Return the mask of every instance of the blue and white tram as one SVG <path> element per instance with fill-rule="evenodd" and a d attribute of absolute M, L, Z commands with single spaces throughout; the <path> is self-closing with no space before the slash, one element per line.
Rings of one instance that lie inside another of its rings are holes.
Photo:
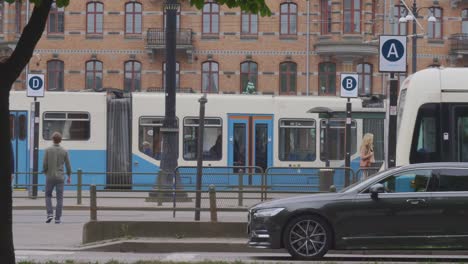
<path fill-rule="evenodd" d="M 324 167 L 327 159 L 332 167 L 344 166 L 345 99 L 333 97 L 305 97 L 258 95 L 227 95 L 209 94 L 206 106 L 203 157 L 205 166 L 256 166 L 265 169 L 271 167 Z M 164 115 L 164 93 L 134 93 L 129 97 L 115 98 L 112 94 L 80 92 L 49 92 L 41 99 L 39 157 L 41 162 L 44 149 L 51 144 L 50 137 L 55 130 L 63 134 L 63 144 L 70 152 L 73 170 L 82 169 L 87 177 L 82 178 L 84 184 L 147 184 L 148 188 L 155 184 L 161 158 L 162 142 L 161 128 Z M 179 129 L 178 166 L 196 166 L 196 151 L 200 94 L 177 94 L 177 106 L 176 113 Z M 359 165 L 359 147 L 363 134 L 369 132 L 374 133 L 377 159 L 384 160 L 384 108 L 364 108 L 360 99 L 353 99 L 352 146 L 352 167 L 357 169 Z M 12 120 L 24 119 L 23 130 L 21 137 L 11 136 L 15 147 L 18 172 L 30 171 L 30 160 L 28 151 L 31 98 L 27 98 L 24 92 L 12 92 L 11 97 Z M 307 111 L 318 106 L 326 106 L 335 113 L 335 118 L 327 119 Z M 30 183 L 27 176 L 18 175 L 13 183 L 19 186 Z M 103 172 L 128 172 L 107 175 Z M 44 183 L 44 178 L 41 174 L 38 183 Z M 332 147 L 326 156 L 327 144 Z"/>
<path fill-rule="evenodd" d="M 430 68 L 417 72 L 410 76 L 403 82 L 400 92 L 398 108 L 398 127 L 396 159 L 397 166 L 411 163 L 432 162 L 464 162 L 468 160 L 468 68 Z"/>

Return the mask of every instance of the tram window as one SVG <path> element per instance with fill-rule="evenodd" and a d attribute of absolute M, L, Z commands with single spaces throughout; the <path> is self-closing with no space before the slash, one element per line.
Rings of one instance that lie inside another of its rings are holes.
<path fill-rule="evenodd" d="M 438 104 L 425 104 L 419 109 L 414 132 L 410 155 L 410 163 L 435 162 L 440 161 L 439 147 L 438 142 L 438 122 L 439 108 Z"/>
<path fill-rule="evenodd" d="M 345 151 L 345 131 L 346 125 L 345 120 L 335 120 L 331 119 L 327 127 L 327 120 L 321 120 L 320 141 L 320 155 L 322 161 L 331 160 L 344 160 L 346 152 Z M 351 126 L 351 155 L 356 154 L 357 146 L 356 125 L 356 121 L 353 120 Z M 327 151 L 327 145 L 330 145 L 330 150 Z M 328 133 L 326 132 L 328 128 Z"/>
<path fill-rule="evenodd" d="M 456 124 L 456 129 L 455 133 L 456 137 L 456 141 L 457 161 L 464 162 L 468 161 L 468 108 L 464 106 L 455 106 L 454 109 Z"/>
<path fill-rule="evenodd" d="M 139 123 L 139 150 L 145 154 L 157 160 L 161 160 L 163 136 L 162 137 L 161 129 L 163 125 L 164 117 L 141 117 Z M 177 121 L 177 127 L 179 127 L 178 119 Z M 179 141 L 177 140 L 177 149 L 178 147 Z"/>
<path fill-rule="evenodd" d="M 10 115 L 9 117 L 10 127 L 10 138 L 11 140 L 15 138 L 16 137 L 15 132 L 15 117 L 14 115 Z"/>
<path fill-rule="evenodd" d="M 205 118 L 204 128 L 203 147 L 203 160 L 221 160 L 222 156 L 222 120 L 219 118 Z M 185 160 L 197 160 L 197 148 L 198 136 L 199 118 L 184 118 L 183 141 L 183 156 Z"/>
<path fill-rule="evenodd" d="M 316 150 L 315 146 L 316 142 L 316 125 L 314 120 L 308 119 L 302 119 L 298 120 L 294 119 L 280 119 L 279 138 L 279 159 L 282 161 L 314 161 L 316 158 Z"/>
<path fill-rule="evenodd" d="M 43 140 L 51 140 L 53 132 L 61 132 L 63 140 L 69 140 L 84 141 L 90 139 L 90 117 L 89 113 L 79 112 L 45 112 L 43 115 Z"/>
<path fill-rule="evenodd" d="M 19 125 L 18 138 L 21 140 L 25 140 L 27 136 L 27 120 L 26 115 L 23 115 L 23 114 L 19 116 Z"/>

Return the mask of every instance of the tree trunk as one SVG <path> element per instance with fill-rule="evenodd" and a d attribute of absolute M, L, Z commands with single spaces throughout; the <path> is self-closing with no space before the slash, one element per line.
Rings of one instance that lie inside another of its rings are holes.
<path fill-rule="evenodd" d="M 25 27 L 15 49 L 12 54 L 7 60 L 0 63 L 0 158 L 0 188 L 0 263 L 10 264 L 15 262 L 15 256 L 13 240 L 12 223 L 12 200 L 11 177 L 11 158 L 10 145 L 9 102 L 9 95 L 13 83 L 20 75 L 32 56 L 36 45 L 40 39 L 44 31 L 49 12 L 52 4 L 52 0 L 43 0 L 41 4 L 34 7 L 33 12 L 28 23 Z"/>

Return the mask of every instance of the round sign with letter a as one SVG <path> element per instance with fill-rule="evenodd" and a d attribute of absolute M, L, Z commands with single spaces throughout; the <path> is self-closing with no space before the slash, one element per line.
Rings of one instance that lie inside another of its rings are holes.
<path fill-rule="evenodd" d="M 42 74 L 28 74 L 27 83 L 27 96 L 30 97 L 44 97 L 44 88 L 45 84 L 44 79 L 44 75 Z"/>
<path fill-rule="evenodd" d="M 381 35 L 379 41 L 380 39 L 379 56 L 379 72 L 406 72 L 407 62 L 406 64 L 407 59 L 406 44 L 407 36 Z"/>
<path fill-rule="evenodd" d="M 358 97 L 358 74 L 348 74 L 342 73 L 341 76 L 341 97 L 350 98 Z"/>

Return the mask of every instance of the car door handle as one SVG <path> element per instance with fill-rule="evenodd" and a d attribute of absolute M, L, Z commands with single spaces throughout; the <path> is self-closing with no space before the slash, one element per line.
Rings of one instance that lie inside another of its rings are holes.
<path fill-rule="evenodd" d="M 413 205 L 417 205 L 421 203 L 425 203 L 427 201 L 424 199 L 408 199 L 405 201 Z"/>

